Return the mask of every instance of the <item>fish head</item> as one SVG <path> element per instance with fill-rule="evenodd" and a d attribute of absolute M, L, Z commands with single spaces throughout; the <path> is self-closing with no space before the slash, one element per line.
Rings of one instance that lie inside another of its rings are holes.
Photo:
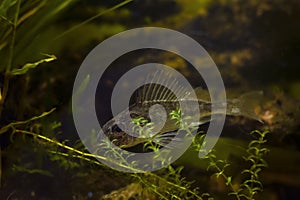
<path fill-rule="evenodd" d="M 104 133 L 109 139 L 111 141 L 117 146 L 126 148 L 134 146 L 140 143 L 145 140 L 142 138 L 134 137 L 138 135 L 138 129 L 135 129 L 137 125 L 133 123 L 132 117 L 135 117 L 140 116 L 139 114 L 134 112 L 128 111 L 124 111 L 119 114 L 112 119 L 105 123 L 102 129 Z"/>
<path fill-rule="evenodd" d="M 104 127 L 103 125 L 102 129 L 105 135 L 109 136 L 111 135 L 122 134 L 120 133 L 124 132 L 118 125 L 118 123 L 113 119 L 110 120 L 104 124 Z"/>

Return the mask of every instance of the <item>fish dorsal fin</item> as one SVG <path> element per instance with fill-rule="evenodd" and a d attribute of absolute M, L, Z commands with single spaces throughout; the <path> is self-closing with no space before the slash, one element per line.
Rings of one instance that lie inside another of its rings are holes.
<path fill-rule="evenodd" d="M 137 97 L 137 103 L 158 102 L 170 101 L 174 101 L 182 99 L 188 95 L 189 95 L 189 93 L 186 88 L 182 87 L 177 79 L 175 75 L 174 75 L 170 72 L 166 70 L 158 70 L 153 73 L 148 75 L 146 79 L 145 80 L 145 84 L 138 90 Z"/>

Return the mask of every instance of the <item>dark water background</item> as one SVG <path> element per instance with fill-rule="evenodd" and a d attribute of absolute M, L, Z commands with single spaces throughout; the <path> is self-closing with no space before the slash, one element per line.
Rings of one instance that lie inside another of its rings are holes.
<path fill-rule="evenodd" d="M 271 164 L 264 175 L 265 191 L 260 199 L 298 199 L 300 186 L 300 150 L 300 103 L 299 55 L 300 51 L 300 4 L 298 0 L 280 1 L 233 1 L 143 0 L 135 0 L 128 4 L 104 15 L 54 40 L 56 36 L 105 9 L 122 1 L 113 1 L 105 3 L 96 1 L 83 1 L 74 3 L 40 26 L 37 33 L 29 39 L 30 30 L 37 26 L 39 20 L 32 16 L 32 20 L 22 26 L 17 34 L 17 44 L 13 65 L 19 67 L 25 63 L 34 61 L 41 57 L 41 53 L 55 54 L 59 59 L 35 69 L 25 75 L 12 78 L 7 98 L 1 118 L 1 126 L 17 120 L 24 120 L 56 107 L 56 112 L 49 117 L 42 119 L 39 125 L 34 123 L 34 129 L 51 138 L 55 138 L 59 141 L 68 140 L 67 144 L 76 146 L 78 138 L 74 127 L 70 108 L 73 83 L 78 69 L 84 58 L 93 48 L 107 37 L 128 29 L 145 26 L 155 26 L 168 28 L 180 31 L 188 35 L 200 43 L 212 57 L 221 72 L 228 97 L 234 97 L 249 91 L 263 90 L 265 94 L 261 115 L 265 117 L 269 115 L 274 116 L 263 124 L 248 119 L 228 117 L 222 136 L 245 141 L 249 141 L 248 133 L 253 129 L 270 130 L 268 140 L 271 150 L 276 147 L 278 155 L 274 154 L 269 158 Z M 110 171 L 97 171 L 94 167 L 81 162 L 79 167 L 75 165 L 76 161 L 65 163 L 48 157 L 42 144 L 37 145 L 32 138 L 17 136 L 10 140 L 11 133 L 0 134 L 2 168 L 1 199 L 99 199 L 102 195 L 127 185 L 129 180 Z M 186 76 L 193 86 L 205 86 L 200 76 L 195 76 L 190 65 L 175 55 L 165 52 L 151 50 L 131 52 L 121 57 L 111 65 L 99 83 L 100 92 L 96 94 L 97 109 L 100 125 L 111 119 L 110 97 L 114 84 L 124 73 L 134 66 L 149 62 L 159 62 L 173 67 Z M 204 171 L 185 163 L 184 175 L 190 180 L 199 175 L 206 176 Z M 222 189 L 213 189 L 208 184 L 203 187 L 222 197 Z M 54 121 L 62 122 L 62 126 L 54 131 L 50 128 Z M 1 63 L 5 64 L 6 55 L 5 49 L 0 52 Z M 195 179 L 196 186 L 204 180 Z M 0 78 L 2 89 L 3 81 L 3 72 Z M 41 171 L 35 171 L 30 169 L 41 169 Z M 31 129 L 29 124 L 26 128 Z"/>

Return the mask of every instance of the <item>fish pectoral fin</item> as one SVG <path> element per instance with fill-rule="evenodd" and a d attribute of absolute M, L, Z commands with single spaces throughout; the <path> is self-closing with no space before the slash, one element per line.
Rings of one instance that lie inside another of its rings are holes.
<path fill-rule="evenodd" d="M 160 135 L 156 135 L 153 139 L 153 143 L 154 142 L 159 145 L 162 146 L 172 149 L 174 149 L 176 148 L 183 142 L 185 133 L 179 134 L 179 136 L 177 131 L 172 131 L 174 132 L 168 132 Z M 172 143 L 172 144 L 169 143 L 173 142 Z"/>
<path fill-rule="evenodd" d="M 153 141 L 154 142 L 157 144 L 159 144 L 161 146 L 165 146 L 172 141 L 177 134 L 177 132 L 166 132 L 168 133 L 161 134 L 154 136 Z"/>

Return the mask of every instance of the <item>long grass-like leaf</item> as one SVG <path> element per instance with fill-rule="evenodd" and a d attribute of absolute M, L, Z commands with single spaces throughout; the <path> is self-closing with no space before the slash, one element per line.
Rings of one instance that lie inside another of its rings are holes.
<path fill-rule="evenodd" d="M 34 63 L 29 63 L 25 64 L 22 68 L 18 69 L 15 69 L 10 72 L 11 75 L 22 75 L 28 72 L 28 70 L 33 69 L 31 68 L 35 68 L 39 65 L 45 62 L 50 62 L 57 59 L 56 56 L 52 55 L 49 55 L 45 54 L 49 57 L 38 61 Z"/>
<path fill-rule="evenodd" d="M 7 13 L 9 9 L 17 3 L 17 0 L 3 0 L 1 4 L 0 5 L 0 15 L 3 19 L 8 20 L 7 17 Z"/>
<path fill-rule="evenodd" d="M 55 108 L 51 109 L 50 111 L 44 112 L 40 115 L 39 116 L 35 116 L 27 120 L 23 121 L 21 121 L 13 122 L 5 126 L 0 129 L 0 136 L 3 133 L 7 132 L 9 129 L 18 125 L 21 125 L 26 124 L 32 121 L 37 120 L 49 115 L 55 111 Z"/>
<path fill-rule="evenodd" d="M 105 10 L 94 16 L 86 20 L 79 24 L 64 32 L 60 35 L 55 38 L 54 40 L 58 39 L 69 33 L 82 26 L 92 21 L 97 18 L 98 18 L 103 15 L 115 10 L 133 1 L 134 0 L 126 0 L 110 8 Z"/>

